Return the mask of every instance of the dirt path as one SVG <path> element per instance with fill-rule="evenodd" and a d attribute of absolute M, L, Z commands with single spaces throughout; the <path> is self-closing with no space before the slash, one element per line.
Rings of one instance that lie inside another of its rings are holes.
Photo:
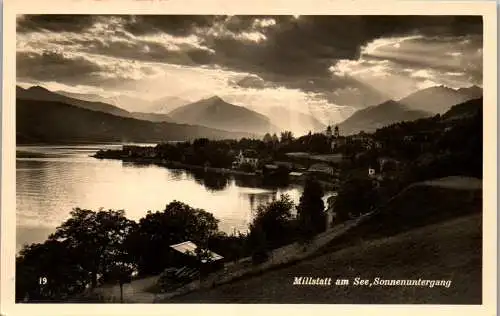
<path fill-rule="evenodd" d="M 124 284 L 123 289 L 123 297 L 125 303 L 152 303 L 155 299 L 156 295 L 153 293 L 147 292 L 148 288 L 152 287 L 158 279 L 158 275 L 146 278 L 135 280 L 128 284 Z M 120 302 L 120 289 L 119 285 L 105 285 L 95 290 L 95 292 L 105 297 L 105 301 L 116 302 Z"/>

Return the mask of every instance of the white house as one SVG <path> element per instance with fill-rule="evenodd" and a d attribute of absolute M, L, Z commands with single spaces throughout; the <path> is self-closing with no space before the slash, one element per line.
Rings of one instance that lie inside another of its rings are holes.
<path fill-rule="evenodd" d="M 237 168 L 245 164 L 248 164 L 256 168 L 259 160 L 258 159 L 255 155 L 253 155 L 249 152 L 246 153 L 246 156 L 241 149 L 239 153 L 235 158 L 235 159 L 232 164 L 233 168 Z"/>

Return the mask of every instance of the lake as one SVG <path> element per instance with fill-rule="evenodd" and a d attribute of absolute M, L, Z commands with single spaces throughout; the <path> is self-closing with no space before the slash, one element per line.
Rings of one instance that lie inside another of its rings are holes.
<path fill-rule="evenodd" d="M 202 172 L 195 172 L 150 165 L 141 165 L 114 160 L 100 160 L 88 156 L 100 149 L 120 148 L 122 145 L 76 145 L 72 146 L 18 146 L 16 162 L 16 196 L 17 250 L 20 250 L 23 244 L 45 241 L 48 236 L 60 224 L 69 217 L 69 212 L 76 207 L 96 210 L 100 208 L 125 210 L 127 217 L 137 221 L 149 211 L 162 211 L 166 204 L 176 199 L 193 207 L 201 208 L 212 213 L 220 221 L 219 228 L 228 233 L 239 231 L 246 231 L 259 204 L 268 202 L 284 193 L 289 194 L 294 201 L 298 202 L 302 189 L 299 185 L 290 185 L 283 187 L 264 185 L 260 178 L 252 176 L 232 176 Z"/>

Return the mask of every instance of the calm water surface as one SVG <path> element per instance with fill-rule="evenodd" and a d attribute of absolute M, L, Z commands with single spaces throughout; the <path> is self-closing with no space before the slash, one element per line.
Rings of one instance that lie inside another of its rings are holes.
<path fill-rule="evenodd" d="M 128 218 L 137 220 L 144 216 L 148 210 L 162 210 L 170 201 L 177 200 L 213 213 L 220 221 L 219 228 L 229 233 L 236 231 L 246 231 L 256 208 L 259 204 L 268 202 L 286 192 L 297 202 L 302 191 L 300 187 L 295 185 L 280 188 L 264 186 L 257 177 L 237 177 L 179 170 L 150 165 L 139 165 L 113 160 L 99 160 L 88 156 L 99 149 L 118 147 L 114 145 L 79 145 L 77 146 L 18 146 L 16 163 L 17 245 L 18 251 L 25 243 L 43 242 L 51 232 L 68 217 L 71 210 L 76 207 L 92 209 L 124 209 Z"/>

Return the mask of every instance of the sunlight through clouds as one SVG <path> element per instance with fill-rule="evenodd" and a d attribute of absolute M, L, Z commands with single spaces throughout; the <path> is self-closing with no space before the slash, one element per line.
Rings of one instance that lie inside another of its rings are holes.
<path fill-rule="evenodd" d="M 17 36 L 18 82 L 22 84 L 38 84 L 73 91 L 78 87 L 99 94 L 125 94 L 148 100 L 171 96 L 176 96 L 191 101 L 218 95 L 228 102 L 251 108 L 285 106 L 313 115 L 322 122 L 339 121 L 356 109 L 382 102 L 390 98 L 401 98 L 419 89 L 433 85 L 444 85 L 456 88 L 482 84 L 482 35 L 477 32 L 480 20 L 473 22 L 471 29 L 450 22 L 449 17 L 439 18 L 391 17 L 395 30 L 387 30 L 388 19 L 376 17 L 328 16 L 70 16 L 54 20 L 28 15 L 19 19 Z M 362 24 L 363 30 L 348 35 L 338 27 L 358 29 Z"/>

